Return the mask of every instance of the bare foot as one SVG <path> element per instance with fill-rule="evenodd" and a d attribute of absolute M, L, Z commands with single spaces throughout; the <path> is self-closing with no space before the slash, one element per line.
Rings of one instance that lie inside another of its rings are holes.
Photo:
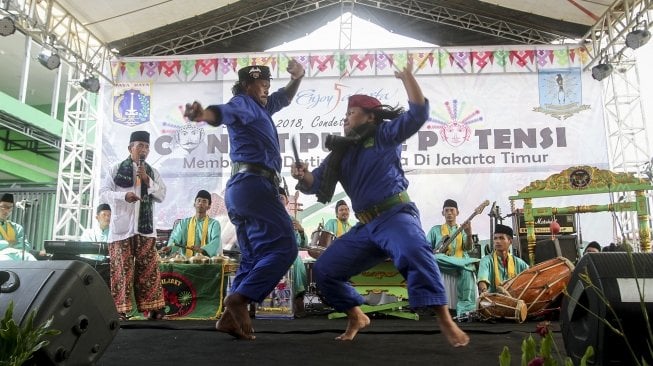
<path fill-rule="evenodd" d="M 458 327 L 458 325 L 451 319 L 442 319 L 438 317 L 439 324 L 442 331 L 450 345 L 454 347 L 463 347 L 469 344 L 470 339 L 468 335 Z"/>
<path fill-rule="evenodd" d="M 370 324 L 370 320 L 368 316 L 361 311 L 360 307 L 356 306 L 346 312 L 348 316 L 348 322 L 347 327 L 344 333 L 334 339 L 339 340 L 353 340 L 354 338 L 360 330 L 366 327 Z"/>
<path fill-rule="evenodd" d="M 448 309 L 447 305 L 440 305 L 434 307 L 439 325 L 442 331 L 450 345 L 454 347 L 463 347 L 469 344 L 470 339 L 468 335 L 460 329 L 456 323 L 452 319 Z"/>
<path fill-rule="evenodd" d="M 254 340 L 256 338 L 252 335 L 251 322 L 248 326 L 250 331 L 244 331 L 242 323 L 239 323 L 236 316 L 227 308 L 222 315 L 216 324 L 216 329 L 221 332 L 227 333 L 232 336 L 238 339 L 250 340 Z"/>
<path fill-rule="evenodd" d="M 251 338 L 249 339 L 255 339 L 255 336 L 253 336 L 254 330 L 248 308 L 248 304 L 240 306 L 236 306 L 232 308 L 232 314 L 236 320 L 240 323 L 242 331 Z"/>

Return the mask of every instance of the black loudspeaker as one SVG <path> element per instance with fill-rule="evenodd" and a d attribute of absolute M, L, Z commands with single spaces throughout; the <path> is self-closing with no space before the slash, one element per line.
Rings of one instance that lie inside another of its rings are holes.
<path fill-rule="evenodd" d="M 31 310 L 37 310 L 33 323 L 39 325 L 52 317 L 53 321 L 50 328 L 62 331 L 59 335 L 48 336 L 49 344 L 34 354 L 30 364 L 39 365 L 94 365 L 115 337 L 120 327 L 119 318 L 108 287 L 98 273 L 89 265 L 80 261 L 43 261 L 17 262 L 5 261 L 0 270 L 0 316 L 4 316 L 10 302 L 14 303 L 13 319 L 20 325 L 24 325 Z"/>
<path fill-rule="evenodd" d="M 535 264 L 537 264 L 560 256 L 564 257 L 573 263 L 576 263 L 579 257 L 579 253 L 576 245 L 577 237 L 574 235 L 557 235 L 557 239 L 560 250 L 560 255 L 558 255 L 555 242 L 550 235 L 545 236 L 536 236 L 535 259 Z M 528 252 L 528 244 L 525 236 L 520 237 L 521 255 L 520 257 L 528 263 L 529 259 Z"/>
<path fill-rule="evenodd" d="M 603 321 L 607 321 L 618 329 L 617 318 L 621 323 L 621 327 L 638 360 L 645 358 L 649 365 L 653 362 L 647 344 L 649 340 L 646 321 L 641 307 L 646 307 L 649 317 L 653 315 L 653 253 L 638 253 L 612 252 L 610 253 L 590 253 L 583 256 L 576 266 L 567 288 L 570 297 L 564 296 L 561 311 L 561 319 L 562 333 L 567 354 L 577 365 L 589 345 L 594 348 L 595 354 L 589 365 L 630 365 L 634 363 L 624 338 L 614 333 Z M 638 284 L 645 297 L 642 303 L 637 287 Z M 580 275 L 586 275 L 592 286 L 582 279 Z M 613 315 L 605 301 L 615 310 Z"/>
<path fill-rule="evenodd" d="M 103 260 L 96 260 L 83 257 L 79 255 L 73 254 L 52 254 L 50 260 L 61 260 L 68 261 L 75 260 L 83 262 L 89 265 L 97 271 L 108 286 L 110 286 L 110 265 L 108 257 Z"/>

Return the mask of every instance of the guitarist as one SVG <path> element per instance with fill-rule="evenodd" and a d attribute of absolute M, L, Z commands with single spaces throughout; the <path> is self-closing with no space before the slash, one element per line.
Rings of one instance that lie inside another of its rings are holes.
<path fill-rule="evenodd" d="M 443 204 L 442 213 L 445 219 L 445 223 L 440 225 L 433 226 L 427 234 L 427 238 L 430 243 L 434 253 L 441 253 L 448 256 L 460 258 L 470 258 L 469 252 L 473 249 L 472 232 L 471 223 L 464 224 L 459 234 L 452 240 L 450 236 L 454 234 L 459 228 L 457 222 L 457 218 L 459 214 L 457 202 L 451 199 L 446 199 Z M 455 309 L 458 316 L 475 309 L 477 292 L 475 283 L 474 272 L 460 268 L 445 269 L 440 260 L 438 263 L 440 267 L 448 294 L 449 298 L 449 306 L 451 310 Z"/>

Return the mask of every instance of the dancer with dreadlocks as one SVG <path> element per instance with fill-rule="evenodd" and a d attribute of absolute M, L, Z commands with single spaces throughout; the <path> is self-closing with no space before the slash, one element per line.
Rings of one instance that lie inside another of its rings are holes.
<path fill-rule="evenodd" d="M 401 166 L 402 143 L 418 131 L 428 118 L 429 106 L 412 72 L 412 63 L 402 70 L 395 72 L 395 77 L 401 80 L 407 92 L 409 104 L 409 111 L 384 105 L 379 100 L 366 95 L 352 95 L 349 100 L 344 126 L 345 137 L 329 135 L 324 145 L 332 151 L 318 168 L 309 173 L 307 163 L 296 164 L 292 168 L 292 176 L 299 180 L 298 189 L 307 194 L 316 194 L 319 201 L 325 203 L 331 200 L 338 180 L 350 198 L 359 223 L 331 244 L 316 262 L 313 271 L 318 287 L 327 302 L 337 310 L 345 312 L 348 317 L 347 329 L 336 340 L 352 340 L 360 330 L 369 325 L 371 319 L 360 309 L 363 299 L 348 282 L 349 278 L 370 268 L 390 257 L 398 270 L 407 281 L 409 302 L 412 308 L 430 308 L 436 311 L 441 330 L 453 347 L 467 346 L 470 338 L 453 321 L 447 309 L 447 299 L 440 273 L 421 225 L 417 208 L 407 195 L 408 182 Z"/>

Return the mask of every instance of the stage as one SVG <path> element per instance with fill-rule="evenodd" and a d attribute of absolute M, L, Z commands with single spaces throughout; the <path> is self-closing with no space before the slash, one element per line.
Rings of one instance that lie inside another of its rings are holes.
<path fill-rule="evenodd" d="M 438 329 L 436 318 L 422 315 L 419 320 L 398 319 L 385 316 L 371 316 L 371 325 L 358 334 L 355 340 L 347 342 L 333 340 L 346 328 L 346 321 L 342 319 L 329 320 L 325 313 L 292 320 L 273 319 L 253 319 L 257 339 L 253 341 L 236 340 L 229 335 L 214 331 L 214 320 L 167 320 L 157 321 L 133 320 L 122 322 L 120 331 L 98 363 L 102 366 L 125 365 L 145 366 L 150 365 L 178 365 L 191 363 L 195 366 L 225 364 L 262 365 L 330 365 L 345 364 L 384 365 L 398 363 L 413 365 L 447 364 L 452 365 L 498 365 L 498 358 L 504 346 L 508 346 L 512 356 L 512 365 L 520 365 L 522 340 L 530 334 L 539 339 L 535 332 L 537 321 L 518 324 L 511 322 L 464 322 L 458 324 L 470 335 L 471 341 L 467 347 L 451 348 Z M 557 345 L 565 352 L 559 323 L 553 322 L 551 326 Z"/>

